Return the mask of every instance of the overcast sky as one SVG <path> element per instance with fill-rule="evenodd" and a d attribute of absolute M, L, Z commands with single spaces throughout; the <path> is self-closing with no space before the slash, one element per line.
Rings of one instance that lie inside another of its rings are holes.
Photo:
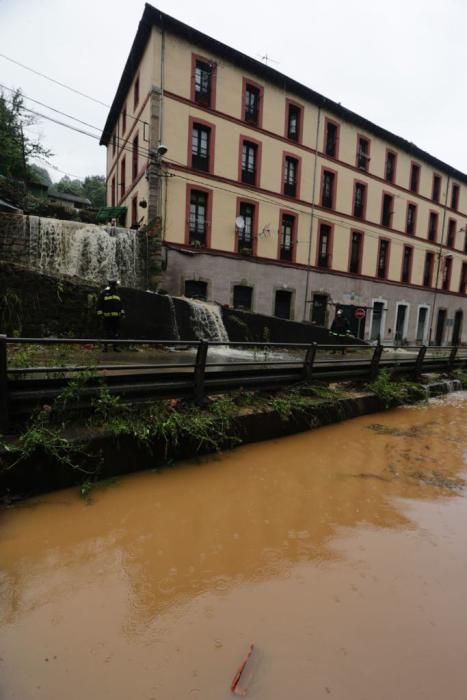
<path fill-rule="evenodd" d="M 296 0 L 292 3 L 239 0 L 229 4 L 218 0 L 158 0 L 156 7 L 255 58 L 269 55 L 273 67 L 406 139 L 462 171 L 467 172 L 467 140 L 466 136 L 467 92 L 465 88 L 467 0 L 356 0 Z M 108 104 L 112 101 L 145 4 L 128 0 L 0 0 L 0 53 Z M 10 88 L 21 88 L 24 94 L 100 128 L 104 125 L 107 114 L 106 108 L 68 91 L 0 57 L 0 83 Z M 42 135 L 45 144 L 56 154 L 49 162 L 66 173 L 78 177 L 105 173 L 105 149 L 95 140 L 42 119 L 30 132 Z M 32 108 L 60 119 L 64 118 L 30 102 Z M 59 179 L 63 173 L 48 167 L 53 180 Z"/>

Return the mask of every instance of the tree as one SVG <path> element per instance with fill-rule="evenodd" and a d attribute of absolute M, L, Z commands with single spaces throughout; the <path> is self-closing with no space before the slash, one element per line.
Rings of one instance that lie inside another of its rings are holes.
<path fill-rule="evenodd" d="M 88 176 L 84 179 L 83 188 L 85 195 L 91 202 L 94 208 L 101 208 L 106 206 L 106 180 L 105 176 L 97 175 Z"/>
<path fill-rule="evenodd" d="M 66 175 L 60 179 L 61 180 L 54 184 L 53 189 L 59 192 L 84 197 L 83 184 L 79 179 L 72 179 Z"/>
<path fill-rule="evenodd" d="M 34 115 L 29 115 L 25 110 L 23 97 L 20 90 L 16 90 L 10 98 L 6 98 L 3 93 L 0 93 L 0 176 L 0 195 L 17 205 L 22 205 L 26 195 L 26 184 L 30 176 L 29 161 L 36 157 L 49 157 L 53 154 L 37 140 L 33 140 L 25 134 L 25 128 L 35 123 Z"/>
<path fill-rule="evenodd" d="M 33 182 L 37 182 L 41 184 L 46 185 L 51 188 L 52 182 L 51 178 L 47 169 L 39 166 L 36 164 L 32 164 L 28 166 L 29 173 L 29 177 Z"/>

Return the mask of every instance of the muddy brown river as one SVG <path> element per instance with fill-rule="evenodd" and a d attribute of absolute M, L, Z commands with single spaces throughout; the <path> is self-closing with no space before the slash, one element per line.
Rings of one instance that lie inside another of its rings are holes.
<path fill-rule="evenodd" d="M 220 700 L 231 697 L 230 684 L 251 643 L 255 644 L 250 677 L 244 677 L 249 697 L 264 700 L 465 700 L 467 693 L 467 504 L 463 481 L 467 474 L 467 397 L 464 393 L 425 405 L 361 418 L 289 438 L 243 447 L 226 454 L 157 473 L 143 473 L 94 490 L 89 501 L 80 499 L 75 490 L 56 493 L 0 512 L 0 700 Z"/>

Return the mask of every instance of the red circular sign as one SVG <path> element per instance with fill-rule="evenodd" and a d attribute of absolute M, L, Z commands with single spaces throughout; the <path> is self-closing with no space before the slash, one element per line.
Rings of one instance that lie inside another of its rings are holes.
<path fill-rule="evenodd" d="M 365 318 L 366 314 L 365 309 L 361 308 L 357 308 L 354 314 L 356 319 L 361 319 Z"/>

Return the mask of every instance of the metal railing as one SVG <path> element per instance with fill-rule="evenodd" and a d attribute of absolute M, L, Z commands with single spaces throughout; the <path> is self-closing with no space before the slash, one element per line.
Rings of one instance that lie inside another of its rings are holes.
<path fill-rule="evenodd" d="M 87 378 L 80 391 L 83 406 L 90 404 L 104 384 L 112 394 L 124 396 L 127 401 L 139 401 L 158 398 L 191 398 L 201 405 L 209 394 L 225 392 L 236 389 L 272 388 L 304 380 L 372 379 L 380 369 L 387 368 L 394 372 L 419 374 L 431 371 L 448 371 L 456 367 L 467 367 L 467 347 L 445 347 L 409 346 L 398 348 L 383 346 L 330 345 L 291 343 L 186 341 L 156 340 L 115 340 L 120 351 L 143 349 L 148 356 L 158 348 L 162 350 L 156 360 L 130 361 L 126 352 L 125 361 L 109 361 L 109 355 L 95 357 L 93 362 L 84 361 L 51 365 L 43 360 L 50 360 L 50 353 L 33 366 L 19 363 L 21 347 L 84 346 L 97 352 L 105 342 L 112 346 L 113 342 L 100 339 L 52 338 L 12 338 L 0 335 L 0 433 L 7 433 L 12 419 L 29 415 L 34 408 L 52 401 L 81 373 L 87 372 Z"/>

